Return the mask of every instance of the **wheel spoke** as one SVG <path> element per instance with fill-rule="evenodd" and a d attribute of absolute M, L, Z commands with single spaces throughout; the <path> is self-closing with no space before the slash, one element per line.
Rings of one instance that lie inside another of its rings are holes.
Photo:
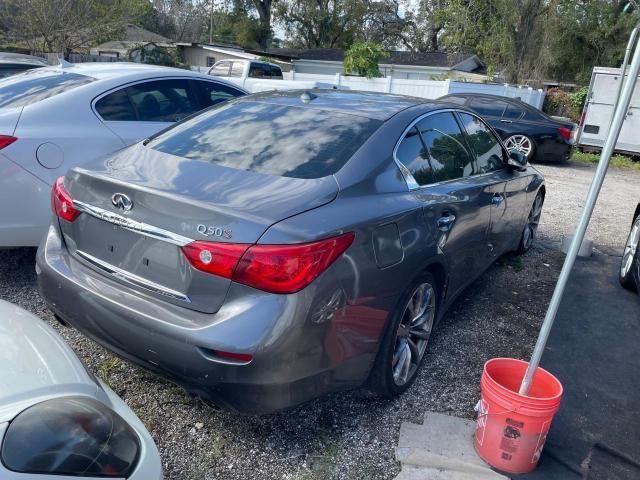
<path fill-rule="evenodd" d="M 424 340 L 428 340 L 430 336 L 430 330 L 421 330 L 413 329 L 411 330 L 410 331 L 410 336 L 418 338 Z"/>
<path fill-rule="evenodd" d="M 408 338 L 407 341 L 408 346 L 410 350 L 412 358 L 416 359 L 415 360 L 414 363 L 418 363 L 420 356 L 417 345 L 414 342 L 411 338 Z"/>

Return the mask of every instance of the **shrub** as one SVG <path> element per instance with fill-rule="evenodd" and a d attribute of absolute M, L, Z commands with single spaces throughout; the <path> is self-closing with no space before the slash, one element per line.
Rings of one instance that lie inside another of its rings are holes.
<path fill-rule="evenodd" d="M 344 67 L 345 73 L 356 73 L 357 75 L 369 78 L 382 77 L 378 65 L 380 61 L 389 55 L 384 49 L 383 45 L 372 42 L 356 42 L 345 52 L 344 63 Z"/>

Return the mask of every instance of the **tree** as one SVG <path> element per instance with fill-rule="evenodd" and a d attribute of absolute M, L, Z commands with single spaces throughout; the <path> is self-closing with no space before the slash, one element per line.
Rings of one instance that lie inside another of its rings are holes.
<path fill-rule="evenodd" d="M 10 37 L 24 43 L 32 49 L 50 52 L 64 52 L 65 55 L 74 50 L 96 44 L 107 40 L 111 40 L 123 31 L 127 23 L 134 15 L 133 10 L 140 3 L 135 0 L 8 0 L 14 9 L 15 14 L 8 28 Z"/>
<path fill-rule="evenodd" d="M 289 37 L 288 43 L 294 47 L 317 48 L 345 48 L 352 44 L 359 32 L 366 9 L 366 3 L 359 0 L 281 0 L 277 5 L 276 13 L 279 21 L 283 26 Z"/>
<path fill-rule="evenodd" d="M 258 13 L 260 22 L 260 34 L 258 40 L 261 49 L 266 51 L 270 45 L 272 35 L 271 26 L 271 14 L 272 0 L 253 0 L 253 3 Z"/>
<path fill-rule="evenodd" d="M 389 55 L 381 44 L 369 42 L 356 42 L 345 52 L 344 63 L 344 70 L 348 73 L 355 73 L 360 76 L 371 78 L 382 76 L 379 70 L 379 62 Z"/>

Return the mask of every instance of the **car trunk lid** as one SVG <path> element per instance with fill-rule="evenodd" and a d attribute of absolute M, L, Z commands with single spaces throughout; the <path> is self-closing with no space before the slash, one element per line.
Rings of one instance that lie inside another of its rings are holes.
<path fill-rule="evenodd" d="M 335 198 L 338 188 L 334 177 L 315 179 L 297 179 L 262 174 L 234 169 L 196 160 L 189 160 L 136 145 L 110 157 L 93 170 L 74 169 L 67 175 L 66 186 L 75 204 L 83 213 L 72 222 L 60 221 L 70 252 L 80 260 L 120 281 L 146 293 L 195 310 L 211 313 L 217 311 L 224 300 L 231 280 L 199 271 L 191 266 L 180 247 L 193 240 L 253 245 L 271 225 L 281 220 L 328 203 Z M 129 200 L 132 206 L 125 212 Z"/>

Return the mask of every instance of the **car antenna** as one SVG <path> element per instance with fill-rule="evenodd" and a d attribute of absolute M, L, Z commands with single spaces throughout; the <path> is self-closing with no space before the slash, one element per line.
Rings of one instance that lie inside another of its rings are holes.
<path fill-rule="evenodd" d="M 308 103 L 314 99 L 318 96 L 308 91 L 304 91 L 300 96 L 301 101 L 306 104 L 307 103 Z"/>
<path fill-rule="evenodd" d="M 73 67 L 73 64 L 65 60 L 65 59 L 61 57 L 59 58 L 58 59 L 58 66 L 61 68 L 66 68 Z"/>

